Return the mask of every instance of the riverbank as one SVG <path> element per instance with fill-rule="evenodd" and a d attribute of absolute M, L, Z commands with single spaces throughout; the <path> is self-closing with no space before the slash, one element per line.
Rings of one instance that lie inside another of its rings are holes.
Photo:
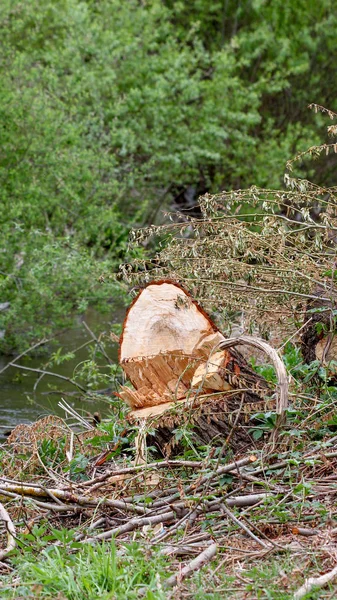
<path fill-rule="evenodd" d="M 79 381 L 92 392 L 95 388 L 92 370 L 96 369 L 97 388 L 109 388 L 113 391 L 114 384 L 110 366 L 84 324 L 86 324 L 98 339 L 101 335 L 101 340 L 105 347 L 112 364 L 117 366 L 118 362 L 117 358 L 118 350 L 117 344 L 110 337 L 110 333 L 124 318 L 124 307 L 120 305 L 112 305 L 109 314 L 103 314 L 91 309 L 87 311 L 84 317 L 75 320 L 72 327 L 61 333 L 54 344 L 48 344 L 43 355 L 26 354 L 18 363 L 31 369 L 46 369 L 63 377 Z M 109 402 L 97 395 L 93 398 L 80 392 L 69 381 L 48 375 L 42 377 L 38 372 L 20 370 L 14 366 L 4 370 L 14 357 L 0 356 L 0 438 L 19 423 L 30 423 L 48 414 L 64 415 L 64 411 L 57 405 L 63 396 L 77 410 L 91 413 L 97 411 L 104 416 L 109 412 Z M 87 369 L 83 372 L 85 365 Z"/>
<path fill-rule="evenodd" d="M 318 442 L 310 440 L 315 412 L 313 408 L 307 415 L 307 423 L 301 434 L 306 437 L 306 447 L 288 435 L 278 440 L 277 451 L 267 442 L 243 455 L 231 456 L 223 449 L 216 456 L 212 447 L 186 450 L 183 456 L 158 461 L 149 458 L 144 464 L 135 465 L 133 453 L 128 452 L 134 444 L 134 434 L 130 431 L 124 446 L 112 450 L 113 435 L 107 424 L 100 425 L 90 444 L 88 432 L 76 441 L 70 454 L 70 432 L 65 427 L 63 434 L 68 441 L 53 452 L 53 445 L 43 442 L 42 430 L 34 429 L 38 446 L 26 444 L 23 456 L 22 441 L 13 439 L 1 447 L 0 500 L 5 506 L 15 532 L 6 542 L 16 546 L 7 555 L 5 533 L 1 536 L 0 591 L 3 598 L 87 600 L 144 598 L 158 600 L 166 598 L 254 600 L 266 597 L 276 600 L 303 598 L 303 585 L 309 576 L 333 572 L 336 530 L 333 511 L 334 475 L 337 465 L 337 439 L 331 432 Z M 319 597 L 332 597 L 337 590 L 332 579 L 324 584 L 328 593 Z M 61 423 L 43 423 L 43 431 L 54 431 Z M 106 455 L 107 443 L 111 454 Z"/>

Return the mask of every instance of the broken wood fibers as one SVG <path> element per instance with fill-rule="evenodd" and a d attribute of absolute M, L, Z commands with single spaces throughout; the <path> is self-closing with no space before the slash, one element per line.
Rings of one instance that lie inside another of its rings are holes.
<path fill-rule="evenodd" d="M 170 281 L 163 280 L 149 283 L 135 299 L 127 312 L 120 341 L 119 357 L 121 366 L 135 389 L 123 385 L 118 395 L 133 408 L 128 417 L 131 422 L 140 422 L 146 419 L 157 429 L 154 442 L 165 454 L 171 449 L 173 441 L 172 429 L 178 424 L 187 419 L 194 424 L 194 433 L 200 443 L 207 443 L 216 438 L 220 441 L 231 435 L 234 444 L 251 441 L 247 427 L 232 431 L 234 421 L 247 422 L 247 415 L 276 406 L 272 398 L 272 391 L 265 380 L 251 369 L 242 355 L 236 350 L 219 350 L 219 344 L 225 339 L 210 318 L 186 290 L 179 285 Z M 238 411 L 243 418 L 239 419 Z"/>

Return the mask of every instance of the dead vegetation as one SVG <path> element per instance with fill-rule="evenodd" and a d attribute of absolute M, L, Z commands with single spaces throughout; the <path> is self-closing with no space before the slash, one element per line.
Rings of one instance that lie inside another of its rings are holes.
<path fill-rule="evenodd" d="M 208 560 L 213 561 L 210 578 L 214 583 L 226 573 L 235 573 L 236 565 L 240 563 L 242 569 L 272 556 L 291 554 L 294 565 L 298 561 L 311 565 L 312 554 L 319 555 L 325 574 L 335 569 L 337 529 L 334 525 L 337 457 L 337 438 L 330 436 L 318 443 L 305 443 L 301 455 L 282 437 L 271 454 L 269 445 L 256 448 L 254 454 L 232 456 L 225 445 L 218 450 L 210 445 L 202 460 L 167 459 L 135 465 L 124 459 L 107 461 L 101 466 L 102 452 L 90 457 L 83 480 L 73 480 L 62 464 L 37 469 L 39 461 L 35 461 L 36 473 L 28 473 L 20 458 L 16 458 L 14 437 L 2 450 L 7 467 L 0 479 L 0 497 L 14 526 L 7 529 L 8 540 L 7 549 L 2 551 L 2 569 L 5 573 L 16 535 L 29 531 L 36 523 L 49 521 L 50 527 L 74 526 L 78 528 L 77 540 L 82 544 L 95 544 L 113 538 L 117 544 L 138 540 L 147 547 L 156 548 L 169 557 L 171 576 L 163 582 L 166 587 L 177 586 L 183 597 L 189 595 L 184 579 Z M 298 573 L 286 583 L 284 590 L 293 589 L 302 583 Z M 31 464 L 38 450 L 32 447 L 26 453 L 26 460 Z M 64 426 L 63 435 L 70 436 L 68 428 Z M 43 434 L 40 428 L 39 440 L 43 442 Z M 7 535 L 3 532 L 3 547 Z M 54 428 L 61 427 L 58 419 Z"/>

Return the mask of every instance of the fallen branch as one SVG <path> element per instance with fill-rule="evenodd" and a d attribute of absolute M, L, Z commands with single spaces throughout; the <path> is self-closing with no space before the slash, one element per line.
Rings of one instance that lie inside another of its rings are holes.
<path fill-rule="evenodd" d="M 48 489 L 40 487 L 32 487 L 28 485 L 20 484 L 21 485 L 5 483 L 0 490 L 0 495 L 9 492 L 19 494 L 23 496 L 42 497 L 47 497 L 52 495 L 56 498 L 72 504 L 77 504 L 81 506 L 90 506 L 105 505 L 114 508 L 142 514 L 148 512 L 146 508 L 119 500 L 115 500 L 104 498 L 96 498 L 88 496 L 79 495 L 66 491 L 55 488 L 51 489 Z"/>
<path fill-rule="evenodd" d="M 36 500 L 36 499 L 29 496 L 23 496 L 17 493 L 11 492 L 1 489 L 0 490 L 0 498 L 2 496 L 15 499 L 19 499 L 27 502 L 45 510 L 57 512 L 63 512 L 72 511 L 77 512 L 81 511 L 83 507 L 75 504 L 64 504 L 62 505 L 49 503 L 41 501 Z"/>
<path fill-rule="evenodd" d="M 258 494 L 251 494 L 243 496 L 232 497 L 227 499 L 225 503 L 229 506 L 242 507 L 248 506 L 252 506 L 260 502 L 266 498 L 272 497 L 270 493 L 260 493 Z"/>
<path fill-rule="evenodd" d="M 54 338 L 51 338 L 47 339 L 43 339 L 38 342 L 20 354 L 16 357 L 10 362 L 5 365 L 0 371 L 0 375 L 4 372 L 10 367 L 13 366 L 13 367 L 17 366 L 16 362 L 33 350 L 38 347 L 47 343 L 53 339 Z"/>
<path fill-rule="evenodd" d="M 293 527 L 292 529 L 292 533 L 295 535 L 300 535 L 305 537 L 309 537 L 317 535 L 321 532 L 320 531 L 316 529 L 308 528 L 297 527 Z"/>
<path fill-rule="evenodd" d="M 257 459 L 253 454 L 250 457 L 244 458 L 232 463 L 220 467 L 209 473 L 200 479 L 194 482 L 184 489 L 184 494 L 186 495 L 192 492 L 195 492 L 206 483 L 210 483 L 217 475 L 221 475 L 230 472 L 234 475 L 235 474 L 240 477 L 240 473 L 239 468 L 247 465 L 251 463 L 256 461 Z M 181 492 L 179 491 L 162 500 L 156 501 L 152 505 L 158 507 L 167 503 L 172 502 L 177 499 L 181 497 Z"/>
<path fill-rule="evenodd" d="M 205 461 L 171 460 L 164 460 L 158 462 L 146 463 L 130 467 L 107 471 L 103 474 L 95 478 L 82 483 L 82 487 L 90 486 L 99 482 L 102 482 L 111 477 L 154 469 L 173 468 L 179 468 L 183 467 L 201 469 L 205 469 Z M 217 468 L 212 474 L 223 474 L 231 471 L 238 472 L 239 468 L 255 462 L 258 459 L 253 455 L 250 456 Z M 207 480 L 210 476 L 206 476 L 200 483 Z M 218 460 L 213 461 L 218 463 Z"/>
<path fill-rule="evenodd" d="M 315 588 L 323 588 L 334 579 L 337 575 L 337 564 L 332 570 L 321 576 L 317 578 L 313 577 L 308 578 L 302 586 L 295 592 L 294 596 L 294 600 L 299 600 L 305 596 Z"/>
<path fill-rule="evenodd" d="M 223 504 L 221 506 L 222 511 L 236 524 L 242 529 L 255 541 L 263 547 L 263 548 L 268 549 L 268 548 L 267 544 L 258 538 L 247 526 L 246 524 L 241 521 Z"/>
<path fill-rule="evenodd" d="M 283 414 L 288 405 L 288 378 L 284 363 L 281 359 L 276 350 L 267 343 L 258 338 L 249 336 L 242 336 L 235 338 L 230 338 L 220 342 L 219 346 L 222 350 L 240 345 L 249 345 L 259 349 L 266 353 L 274 365 L 278 380 L 279 392 L 277 400 L 276 411 L 279 415 Z"/>
<path fill-rule="evenodd" d="M 4 558 L 15 548 L 16 544 L 16 540 L 15 538 L 16 534 L 16 530 L 14 525 L 8 513 L 2 504 L 0 502 L 0 520 L 4 522 L 6 529 L 8 542 L 6 548 L 0 551 L 0 562 Z"/>
<path fill-rule="evenodd" d="M 99 540 L 105 540 L 110 539 L 124 533 L 130 532 L 143 526 L 152 526 L 160 523 L 173 521 L 177 514 L 173 511 L 169 511 L 164 513 L 150 517 L 136 518 L 131 519 L 125 524 L 120 526 L 104 532 L 94 537 L 88 538 L 83 541 L 86 543 L 93 543 Z"/>
<path fill-rule="evenodd" d="M 198 570 L 208 562 L 212 560 L 216 554 L 217 550 L 217 544 L 213 543 L 212 545 L 207 548 L 195 558 L 191 561 L 177 573 L 168 578 L 164 583 L 164 587 L 167 588 L 172 587 L 179 583 L 191 575 L 194 571 Z"/>

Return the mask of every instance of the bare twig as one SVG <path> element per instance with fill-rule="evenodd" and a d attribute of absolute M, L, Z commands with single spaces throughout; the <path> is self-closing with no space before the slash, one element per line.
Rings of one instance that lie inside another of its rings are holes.
<path fill-rule="evenodd" d="M 128 520 L 125 524 L 97 535 L 97 536 L 83 540 L 88 543 L 92 543 L 101 540 L 105 540 L 110 539 L 124 533 L 132 531 L 145 525 L 150 525 L 152 526 L 160 523 L 173 521 L 176 515 L 174 511 L 169 511 L 158 515 L 147 517 L 138 517 Z"/>
<path fill-rule="evenodd" d="M 137 505 L 136 503 L 131 504 L 120 500 L 116 500 L 105 498 L 94 498 L 94 497 L 78 495 L 74 493 L 55 488 L 51 489 L 33 487 L 23 484 L 15 484 L 5 483 L 0 490 L 0 494 L 7 491 L 25 496 L 42 497 L 50 496 L 50 492 L 58 499 L 68 503 L 74 503 L 83 506 L 90 506 L 105 505 L 110 507 L 132 512 L 143 514 L 147 512 L 147 509 Z"/>
<path fill-rule="evenodd" d="M 12 366 L 16 368 L 45 375 L 52 376 L 66 381 L 70 383 L 74 386 L 76 387 L 86 394 L 88 393 L 86 389 L 81 385 L 70 378 L 67 377 L 59 374 L 41 369 L 27 367 L 25 366 L 16 364 L 15 359 L 9 363 L 5 366 Z"/>
<path fill-rule="evenodd" d="M 241 521 L 223 504 L 221 504 L 222 511 L 237 525 L 242 529 L 255 541 L 259 544 L 266 549 L 268 549 L 268 546 L 260 539 L 248 528 L 246 524 Z"/>
<path fill-rule="evenodd" d="M 217 544 L 213 543 L 195 558 L 191 561 L 177 573 L 168 578 L 164 583 L 164 587 L 167 588 L 172 587 L 179 583 L 191 575 L 195 571 L 200 569 L 204 565 L 208 562 L 212 560 L 216 554 L 217 550 Z"/>
<path fill-rule="evenodd" d="M 116 363 L 112 360 L 111 360 L 100 341 L 94 333 L 89 327 L 85 321 L 81 321 L 88 333 L 89 333 L 100 349 L 103 355 L 106 359 L 109 364 L 109 365 L 113 365 Z"/>
<path fill-rule="evenodd" d="M 62 398 L 62 401 L 58 402 L 58 406 L 65 411 L 65 413 L 70 415 L 76 419 L 79 423 L 89 430 L 93 430 L 95 428 L 85 419 Z"/>

